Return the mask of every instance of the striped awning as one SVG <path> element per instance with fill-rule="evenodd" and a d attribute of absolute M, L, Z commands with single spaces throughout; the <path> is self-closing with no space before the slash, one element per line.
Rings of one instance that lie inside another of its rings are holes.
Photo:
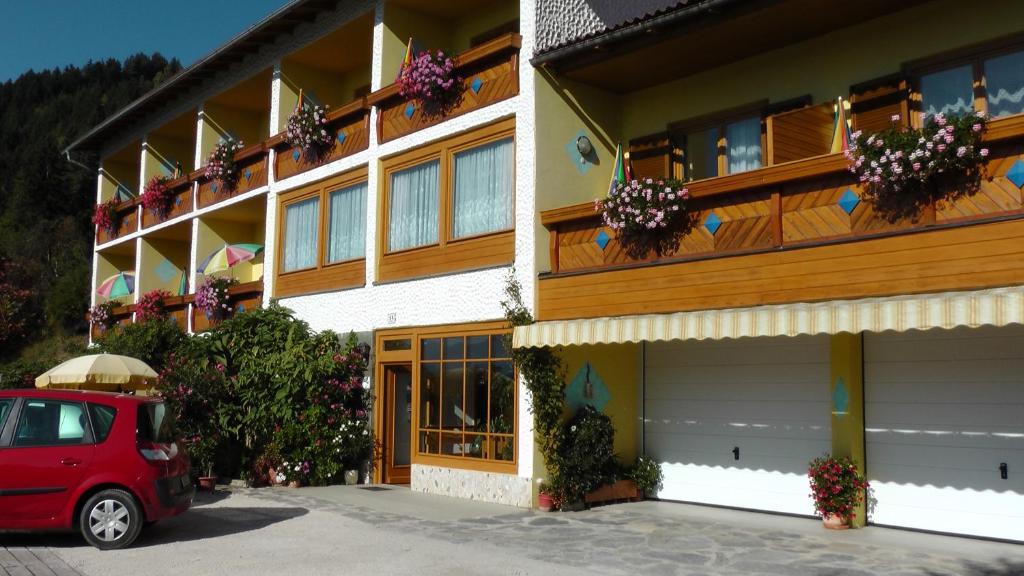
<path fill-rule="evenodd" d="M 870 332 L 924 330 L 933 328 L 976 327 L 986 325 L 1024 324 L 1024 285 L 984 290 L 790 304 L 671 313 L 540 322 L 515 328 L 514 347 L 563 346 L 650 341 L 696 340 Z"/>

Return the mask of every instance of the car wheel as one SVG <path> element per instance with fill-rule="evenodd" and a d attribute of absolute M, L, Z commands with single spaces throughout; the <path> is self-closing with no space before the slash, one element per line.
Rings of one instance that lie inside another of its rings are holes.
<path fill-rule="evenodd" d="M 140 508 L 132 495 L 121 489 L 108 489 L 97 493 L 90 497 L 82 508 L 79 519 L 80 529 L 84 537 L 91 545 L 102 550 L 112 550 L 127 547 L 135 541 L 141 531 L 144 519 Z"/>

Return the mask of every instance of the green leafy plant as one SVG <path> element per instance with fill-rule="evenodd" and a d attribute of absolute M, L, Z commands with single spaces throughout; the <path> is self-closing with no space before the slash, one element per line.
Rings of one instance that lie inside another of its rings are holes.
<path fill-rule="evenodd" d="M 135 357 L 147 363 L 158 372 L 164 367 L 170 354 L 178 350 L 188 338 L 184 331 L 173 321 L 154 321 L 120 325 L 106 331 L 96 342 L 99 351 Z"/>
<path fill-rule="evenodd" d="M 629 479 L 633 480 L 639 490 L 646 495 L 650 495 L 655 493 L 661 489 L 663 480 L 663 473 L 658 462 L 648 455 L 641 455 L 636 460 L 632 468 L 628 471 L 626 475 Z"/>
<path fill-rule="evenodd" d="M 558 492 L 556 496 L 560 501 L 569 504 L 581 504 L 588 493 L 606 484 L 617 481 L 618 469 L 613 449 L 614 429 L 610 417 L 586 404 L 567 422 L 563 424 L 559 430 L 558 448 L 556 453 L 559 473 L 557 479 Z"/>
<path fill-rule="evenodd" d="M 856 506 L 863 501 L 869 485 L 858 469 L 855 461 L 848 457 L 836 457 L 827 455 L 813 459 L 809 465 L 807 473 L 810 481 L 811 495 L 814 501 L 815 510 L 822 516 L 834 515 L 851 520 L 855 517 Z"/>

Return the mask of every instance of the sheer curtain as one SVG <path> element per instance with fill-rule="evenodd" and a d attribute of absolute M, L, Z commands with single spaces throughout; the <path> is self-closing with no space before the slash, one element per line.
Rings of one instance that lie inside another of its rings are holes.
<path fill-rule="evenodd" d="M 438 208 L 439 198 L 438 187 L 439 160 L 435 160 L 391 174 L 390 207 L 388 235 L 388 251 L 394 251 L 436 243 L 438 239 Z"/>
<path fill-rule="evenodd" d="M 970 65 L 950 69 L 926 75 L 921 77 L 921 87 L 922 109 L 926 115 L 957 113 L 973 111 L 973 77 Z"/>
<path fill-rule="evenodd" d="M 327 256 L 327 262 L 336 262 L 364 256 L 367 183 L 361 183 L 331 192 L 329 196 L 329 222 Z"/>
<path fill-rule="evenodd" d="M 997 117 L 1024 112 L 1024 51 L 1009 54 L 987 60 L 984 65 L 985 69 L 988 110 L 990 116 Z"/>
<path fill-rule="evenodd" d="M 494 231 L 510 229 L 512 225 L 513 171 L 513 140 L 509 138 L 468 150 L 454 155 L 453 237 L 457 238 Z"/>
<path fill-rule="evenodd" d="M 738 173 L 761 167 L 761 121 L 758 116 L 746 119 L 726 125 L 726 135 L 728 166 L 728 173 Z"/>
<path fill-rule="evenodd" d="M 319 216 L 319 197 L 309 199 L 288 205 L 285 209 L 285 227 L 283 271 L 286 272 L 316 266 Z"/>

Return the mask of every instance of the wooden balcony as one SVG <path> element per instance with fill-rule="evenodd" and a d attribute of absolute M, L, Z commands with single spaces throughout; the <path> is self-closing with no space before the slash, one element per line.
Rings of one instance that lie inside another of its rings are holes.
<path fill-rule="evenodd" d="M 102 228 L 97 231 L 96 242 L 97 246 L 138 231 L 138 216 L 140 200 L 136 198 L 134 199 L 125 201 L 118 205 L 117 211 L 119 218 L 117 230 L 112 233 Z"/>
<path fill-rule="evenodd" d="M 203 208 L 242 194 L 266 185 L 268 181 L 268 154 L 266 144 L 261 142 L 244 149 L 236 153 L 234 158 L 237 166 L 237 180 L 234 187 L 226 190 L 220 183 L 206 179 L 202 169 L 192 173 L 191 177 L 200 183 L 197 196 L 198 207 Z"/>
<path fill-rule="evenodd" d="M 133 314 L 135 310 L 135 304 L 116 307 L 112 310 L 112 317 L 115 326 L 129 324 L 133 322 Z M 90 334 L 93 341 L 102 338 L 106 331 L 98 326 L 94 325 L 90 325 Z"/>
<path fill-rule="evenodd" d="M 985 142 L 991 151 L 981 189 L 974 195 L 932 206 L 916 221 L 890 223 L 878 216 L 866 201 L 842 154 L 826 154 L 688 184 L 695 217 L 693 230 L 683 237 L 675 251 L 661 258 L 630 259 L 616 241 L 614 232 L 603 225 L 591 202 L 542 212 L 542 223 L 550 232 L 551 272 L 542 276 L 540 284 L 539 318 L 543 320 L 691 310 L 979 288 L 1024 283 L 1024 203 L 1021 190 L 1006 174 L 1017 161 L 1024 161 L 1024 115 L 991 121 Z M 605 190 L 594 190 L 595 197 L 604 196 Z"/>
<path fill-rule="evenodd" d="M 171 319 L 184 331 L 188 331 L 188 324 L 190 305 L 193 299 L 193 295 L 184 295 L 180 296 L 173 296 L 164 300 L 164 306 L 169 318 Z"/>
<path fill-rule="evenodd" d="M 306 159 L 299 148 L 289 146 L 283 132 L 276 135 L 267 141 L 266 146 L 276 150 L 274 170 L 275 180 L 281 180 L 367 149 L 369 144 L 369 115 L 370 109 L 365 96 L 328 113 L 328 128 L 335 131 L 335 139 L 332 148 L 321 160 Z"/>
<path fill-rule="evenodd" d="M 228 289 L 236 314 L 262 307 L 263 279 L 256 281 L 238 284 Z M 201 332 L 209 329 L 212 325 L 210 320 L 194 306 L 191 307 L 193 332 Z"/>
<path fill-rule="evenodd" d="M 193 208 L 193 181 L 187 174 L 169 182 L 168 186 L 174 194 L 174 198 L 171 202 L 171 207 L 166 215 L 155 214 L 152 212 L 143 208 L 142 213 L 142 225 L 143 229 L 147 228 L 192 212 Z"/>
<path fill-rule="evenodd" d="M 518 70 L 521 35 L 510 33 L 470 49 L 455 57 L 456 73 L 463 78 L 463 99 L 451 113 L 443 117 L 426 117 L 419 111 L 415 102 L 411 102 L 402 97 L 398 84 L 392 84 L 369 95 L 368 102 L 378 108 L 377 129 L 379 141 L 383 143 L 516 95 L 519 91 Z"/>

